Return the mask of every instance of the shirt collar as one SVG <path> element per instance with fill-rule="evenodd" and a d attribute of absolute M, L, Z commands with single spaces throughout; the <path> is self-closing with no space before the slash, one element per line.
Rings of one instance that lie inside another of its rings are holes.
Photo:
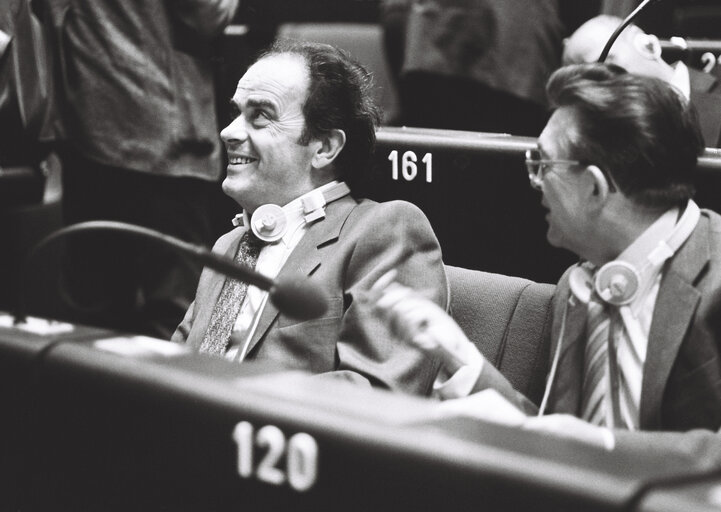
<path fill-rule="evenodd" d="M 319 187 L 293 200 L 282 207 L 286 215 L 288 222 L 288 228 L 282 239 L 286 244 L 292 238 L 298 229 L 306 223 L 303 201 L 315 195 L 322 194 L 339 183 L 336 179 Z"/>
<path fill-rule="evenodd" d="M 639 281 L 639 292 L 633 302 L 638 305 L 640 300 L 644 297 L 654 279 L 660 272 L 664 262 L 671 257 L 688 238 L 698 222 L 699 214 L 698 206 L 690 199 L 683 214 L 679 219 L 680 209 L 675 207 L 670 209 L 663 214 L 617 257 L 615 261 L 622 261 L 631 265 L 636 271 Z M 594 290 L 595 274 L 604 267 L 597 267 L 586 260 L 573 269 L 569 278 L 569 285 L 574 296 L 582 302 L 588 302 Z"/>
<path fill-rule="evenodd" d="M 688 67 L 683 62 L 679 61 L 673 67 L 674 71 L 672 77 L 672 85 L 679 89 L 686 99 L 690 99 L 690 79 Z"/>
<path fill-rule="evenodd" d="M 632 243 L 621 253 L 617 259 L 625 261 L 633 265 L 638 269 L 643 268 L 645 261 L 654 249 L 663 241 L 669 238 L 676 225 L 679 215 L 679 209 L 675 207 L 667 211 L 650 226 Z"/>
<path fill-rule="evenodd" d="M 291 201 L 281 208 L 285 214 L 288 224 L 284 234 L 279 241 L 283 242 L 287 245 L 294 236 L 298 229 L 305 225 L 308 221 L 304 207 L 304 203 L 316 204 L 320 200 L 325 206 L 325 201 L 323 198 L 324 193 L 337 186 L 341 183 L 337 180 L 333 180 L 302 195 Z M 245 209 L 241 214 L 236 215 L 233 220 L 233 224 L 237 226 L 240 225 L 250 227 L 250 217 Z M 344 193 L 347 193 L 347 186 Z M 337 194 L 335 198 L 339 197 Z"/>

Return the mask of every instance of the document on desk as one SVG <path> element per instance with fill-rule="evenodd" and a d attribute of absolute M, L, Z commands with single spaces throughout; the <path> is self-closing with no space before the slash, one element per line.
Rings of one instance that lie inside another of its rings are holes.
<path fill-rule="evenodd" d="M 42 336 L 48 336 L 62 334 L 71 332 L 75 329 L 73 325 L 68 323 L 36 317 L 24 317 L 22 321 L 17 324 L 14 315 L 6 314 L 0 314 L 0 328 L 15 329 L 37 335 Z"/>
<path fill-rule="evenodd" d="M 527 418 L 526 414 L 521 411 L 493 389 L 488 389 L 465 397 L 443 401 L 438 406 L 438 413 L 440 418 L 448 418 L 461 416 L 469 417 L 510 426 L 521 426 Z"/>

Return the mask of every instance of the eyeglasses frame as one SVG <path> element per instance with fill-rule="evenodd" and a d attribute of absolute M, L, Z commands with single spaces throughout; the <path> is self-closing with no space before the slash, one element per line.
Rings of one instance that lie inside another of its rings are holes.
<path fill-rule="evenodd" d="M 536 159 L 532 158 L 533 152 L 538 152 L 538 149 L 533 148 L 525 150 L 525 162 L 531 187 L 537 190 L 541 190 L 542 184 L 545 177 L 552 169 L 553 166 L 578 167 L 589 165 L 577 160 L 559 159 Z M 602 171 L 608 182 L 610 192 L 615 192 L 616 188 L 613 182 L 606 173 Z"/>

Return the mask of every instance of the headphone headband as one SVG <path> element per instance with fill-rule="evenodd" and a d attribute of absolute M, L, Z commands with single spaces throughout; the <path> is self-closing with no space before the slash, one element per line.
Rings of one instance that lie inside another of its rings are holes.
<path fill-rule="evenodd" d="M 604 302 L 616 306 L 621 306 L 631 303 L 638 296 L 641 286 L 646 284 L 644 280 L 648 271 L 659 267 L 677 251 L 696 226 L 700 217 L 700 210 L 694 201 L 689 200 L 684 212 L 666 239 L 660 241 L 657 245 L 647 256 L 640 269 L 637 269 L 633 262 L 620 259 L 609 262 L 604 265 L 593 274 L 590 265 L 584 264 L 576 266 L 571 272 L 569 279 L 569 285 L 574 296 L 584 303 L 589 301 L 593 289 Z"/>
<path fill-rule="evenodd" d="M 248 226 L 260 240 L 271 243 L 281 239 L 285 234 L 288 228 L 289 222 L 286 211 L 282 207 L 271 203 L 259 206 L 253 213 L 252 217 L 249 217 L 246 211 L 235 216 L 232 221 L 234 226 Z M 326 187 L 323 191 L 317 189 L 305 195 L 300 198 L 305 224 L 325 217 L 325 206 L 330 203 L 349 194 L 350 190 L 347 184 L 343 182 L 338 182 Z"/>

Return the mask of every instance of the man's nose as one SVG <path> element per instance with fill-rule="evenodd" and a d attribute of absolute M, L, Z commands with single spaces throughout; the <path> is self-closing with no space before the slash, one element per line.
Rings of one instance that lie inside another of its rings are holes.
<path fill-rule="evenodd" d="M 225 144 L 234 143 L 242 143 L 247 139 L 248 135 L 246 123 L 244 117 L 241 115 L 232 120 L 230 124 L 223 129 L 220 133 L 221 138 Z"/>

